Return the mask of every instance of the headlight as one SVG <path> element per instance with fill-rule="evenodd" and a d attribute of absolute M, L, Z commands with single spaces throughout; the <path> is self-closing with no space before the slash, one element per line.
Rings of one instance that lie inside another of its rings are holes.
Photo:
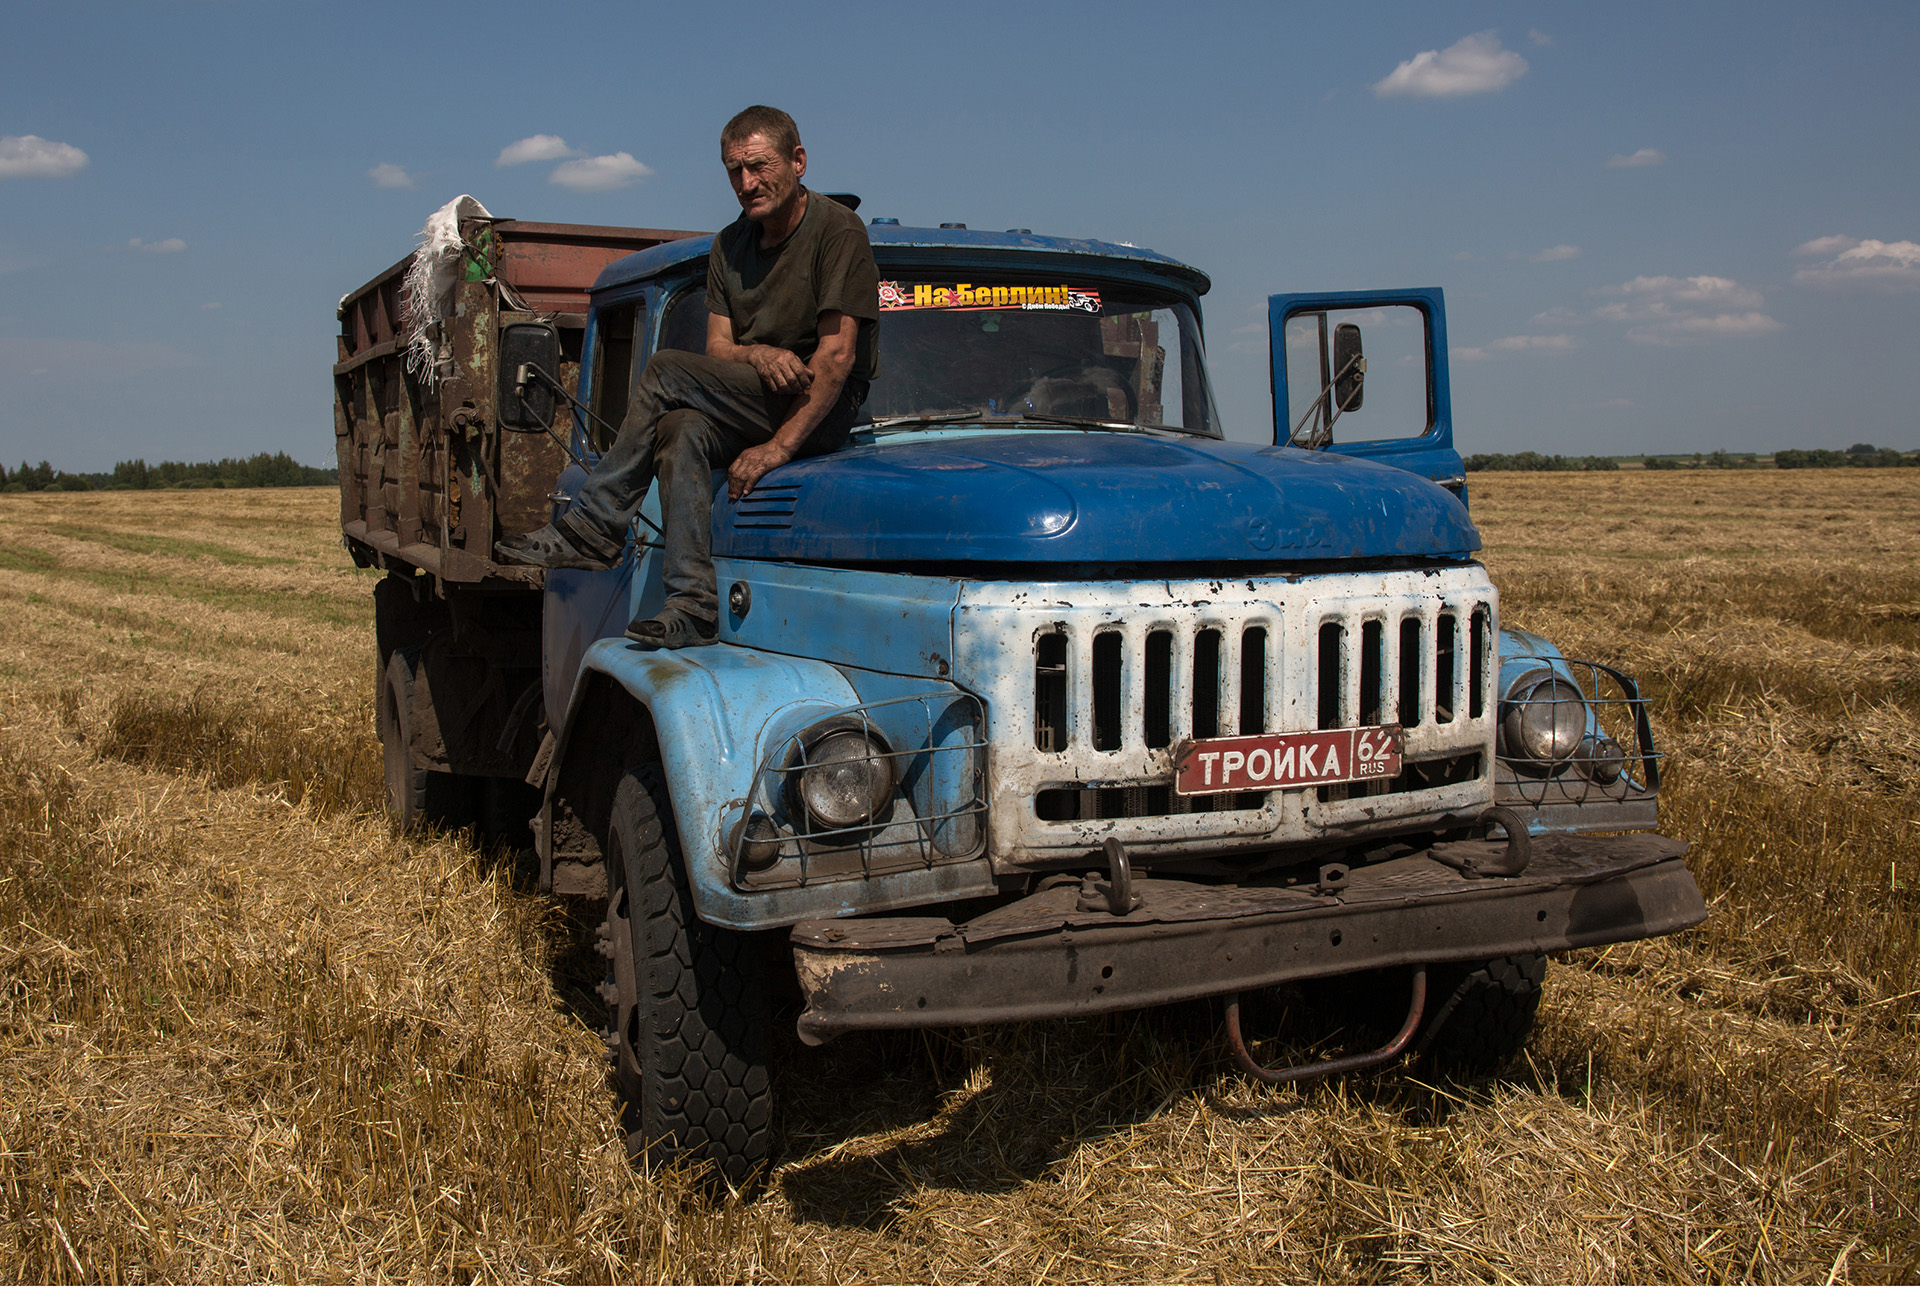
<path fill-rule="evenodd" d="M 884 815 L 891 802 L 895 786 L 894 758 L 879 734 L 871 728 L 832 726 L 803 734 L 797 741 L 797 756 L 789 770 L 789 792 L 796 815 L 830 829 L 845 829 L 865 825 Z"/>
<path fill-rule="evenodd" d="M 736 822 L 727 837 L 727 851 L 732 858 L 736 856 L 747 872 L 759 872 L 769 869 L 780 860 L 783 838 L 778 827 L 764 814 L 754 812 Z"/>
<path fill-rule="evenodd" d="M 1587 733 L 1585 699 L 1575 684 L 1552 673 L 1534 672 L 1522 676 L 1509 691 L 1505 702 L 1501 730 L 1503 751 L 1508 757 L 1551 766 L 1563 763 L 1575 755 Z"/>
<path fill-rule="evenodd" d="M 1577 752 L 1575 761 L 1587 777 L 1597 785 L 1610 786 L 1618 782 L 1625 770 L 1625 755 L 1620 743 L 1604 735 L 1583 740 Z"/>

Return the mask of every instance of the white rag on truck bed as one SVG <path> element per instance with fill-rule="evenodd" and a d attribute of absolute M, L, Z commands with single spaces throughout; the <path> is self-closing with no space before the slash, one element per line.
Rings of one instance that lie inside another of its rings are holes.
<path fill-rule="evenodd" d="M 401 293 L 408 352 L 407 366 L 431 386 L 442 377 L 439 365 L 443 343 L 439 321 L 451 312 L 452 291 L 460 276 L 462 259 L 466 249 L 460 230 L 461 220 L 493 218 L 484 206 L 472 196 L 463 194 L 433 212 L 419 234 L 420 243 L 406 272 Z"/>

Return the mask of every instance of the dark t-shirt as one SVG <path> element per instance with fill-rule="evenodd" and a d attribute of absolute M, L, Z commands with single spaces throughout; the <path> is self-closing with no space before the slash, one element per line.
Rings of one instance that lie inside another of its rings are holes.
<path fill-rule="evenodd" d="M 743 216 L 714 237 L 710 254 L 706 299 L 709 312 L 730 317 L 737 345 L 763 344 L 789 350 L 808 362 L 818 348 L 818 314 L 829 309 L 843 312 L 858 319 L 855 357 L 848 382 L 869 383 L 877 374 L 878 275 L 866 229 L 852 210 L 808 189 L 807 208 L 798 227 L 781 243 L 763 250 L 759 245 L 760 227 Z"/>

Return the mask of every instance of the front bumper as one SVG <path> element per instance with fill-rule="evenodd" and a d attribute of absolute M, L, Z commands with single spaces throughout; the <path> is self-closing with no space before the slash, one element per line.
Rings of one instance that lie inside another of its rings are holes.
<path fill-rule="evenodd" d="M 1338 892 L 1319 886 L 1228 886 L 1146 878 L 1133 882 L 1140 906 L 1127 916 L 1079 910 L 1079 887 L 1068 883 L 1004 905 L 962 925 L 930 917 L 880 916 L 804 922 L 791 930 L 797 973 L 808 1001 L 797 1031 L 811 1045 L 848 1031 L 967 1025 L 1100 1014 L 1384 967 L 1473 961 L 1661 936 L 1699 924 L 1707 916 L 1700 891 L 1682 861 L 1687 845 L 1654 833 L 1595 838 L 1560 835 L 1534 838 L 1532 864 L 1517 878 L 1469 878 L 1425 852 L 1352 870 Z"/>

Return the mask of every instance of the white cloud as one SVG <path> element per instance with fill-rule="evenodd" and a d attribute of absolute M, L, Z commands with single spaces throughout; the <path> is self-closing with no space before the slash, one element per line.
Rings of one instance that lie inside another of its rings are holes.
<path fill-rule="evenodd" d="M 1558 244 L 1533 254 L 1528 258 L 1534 263 L 1544 263 L 1568 260 L 1578 258 L 1582 253 L 1580 246 L 1569 244 Z"/>
<path fill-rule="evenodd" d="M 1532 28 L 1528 33 L 1530 42 L 1536 46 L 1546 47 L 1554 45 L 1555 41 L 1553 37 L 1537 28 Z"/>
<path fill-rule="evenodd" d="M 1847 235 L 1829 235 L 1808 241 L 1794 248 L 1791 254 L 1795 256 L 1833 256 L 1861 245 L 1861 240 Z"/>
<path fill-rule="evenodd" d="M 1597 289 L 1599 294 L 1623 298 L 1628 304 L 1602 307 L 1602 317 L 1626 317 L 1625 311 L 1651 308 L 1654 304 L 1681 303 L 1691 308 L 1719 306 L 1751 308 L 1763 305 L 1763 296 L 1756 290 L 1744 287 L 1731 279 L 1705 275 L 1682 278 L 1667 275 L 1651 276 L 1642 275 L 1621 284 Z M 1617 311 L 1612 315 L 1604 314 L 1607 309 Z"/>
<path fill-rule="evenodd" d="M 1683 278 L 1663 275 L 1637 277 L 1625 283 L 1597 289 L 1598 294 L 1617 298 L 1593 311 L 1597 319 L 1628 324 L 1627 338 L 1646 344 L 1675 345 L 1726 337 L 1758 335 L 1778 330 L 1782 325 L 1764 312 L 1763 294 L 1729 279 L 1706 275 Z"/>
<path fill-rule="evenodd" d="M 205 302 L 199 308 L 203 311 L 214 311 L 222 308 L 221 302 Z"/>
<path fill-rule="evenodd" d="M 149 242 L 136 237 L 129 240 L 127 244 L 129 249 L 152 254 L 171 254 L 183 252 L 187 249 L 187 244 L 183 239 L 176 237 Z"/>
<path fill-rule="evenodd" d="M 1473 253 L 1464 250 L 1453 253 L 1451 259 L 1456 262 L 1472 262 L 1475 258 Z"/>
<path fill-rule="evenodd" d="M 1466 36 L 1444 50 L 1426 50 L 1399 64 L 1392 73 L 1371 87 L 1379 97 L 1409 96 L 1447 98 L 1498 91 L 1527 73 L 1528 63 L 1519 53 L 1504 49 L 1493 31 Z"/>
<path fill-rule="evenodd" d="M 412 189 L 416 187 L 416 180 L 400 165 L 384 162 L 369 169 L 366 173 L 377 187 L 388 189 Z"/>
<path fill-rule="evenodd" d="M 581 150 L 568 146 L 563 138 L 555 135 L 537 134 L 517 141 L 504 148 L 497 157 L 495 167 L 507 167 L 526 163 L 548 161 L 582 156 Z"/>
<path fill-rule="evenodd" d="M 1617 154 L 1606 161 L 1605 166 L 1609 168 L 1633 168 L 1662 165 L 1668 160 L 1666 154 L 1658 149 L 1648 148 L 1641 148 L 1630 154 Z"/>
<path fill-rule="evenodd" d="M 1829 290 L 1863 289 L 1887 291 L 1920 290 L 1920 243 L 1907 240 L 1890 242 L 1874 239 L 1858 239 L 1843 235 L 1832 235 L 1808 241 L 1795 249 L 1794 255 L 1827 257 L 1817 263 L 1806 265 L 1794 272 L 1794 283 Z"/>
<path fill-rule="evenodd" d="M 549 182 L 581 192 L 603 192 L 627 187 L 653 174 L 652 170 L 625 151 L 590 157 L 564 162 L 551 173 Z"/>
<path fill-rule="evenodd" d="M 0 179 L 9 178 L 47 179 L 68 177 L 83 169 L 89 162 L 88 155 L 78 147 L 29 134 L 20 136 L 0 136 Z"/>
<path fill-rule="evenodd" d="M 1569 334 L 1550 335 L 1518 335 L 1499 338 L 1478 347 L 1455 347 L 1450 350 L 1450 357 L 1456 361 L 1479 362 L 1516 354 L 1563 354 L 1578 348 L 1579 341 Z"/>
<path fill-rule="evenodd" d="M 1567 334 L 1549 335 L 1517 335 L 1496 339 L 1488 344 L 1488 349 L 1508 353 L 1565 353 L 1578 347 L 1578 340 Z"/>
<path fill-rule="evenodd" d="M 1533 316 L 1529 321 L 1533 327 L 1561 327 L 1576 326 L 1585 321 L 1582 315 L 1564 306 L 1556 306 Z"/>

